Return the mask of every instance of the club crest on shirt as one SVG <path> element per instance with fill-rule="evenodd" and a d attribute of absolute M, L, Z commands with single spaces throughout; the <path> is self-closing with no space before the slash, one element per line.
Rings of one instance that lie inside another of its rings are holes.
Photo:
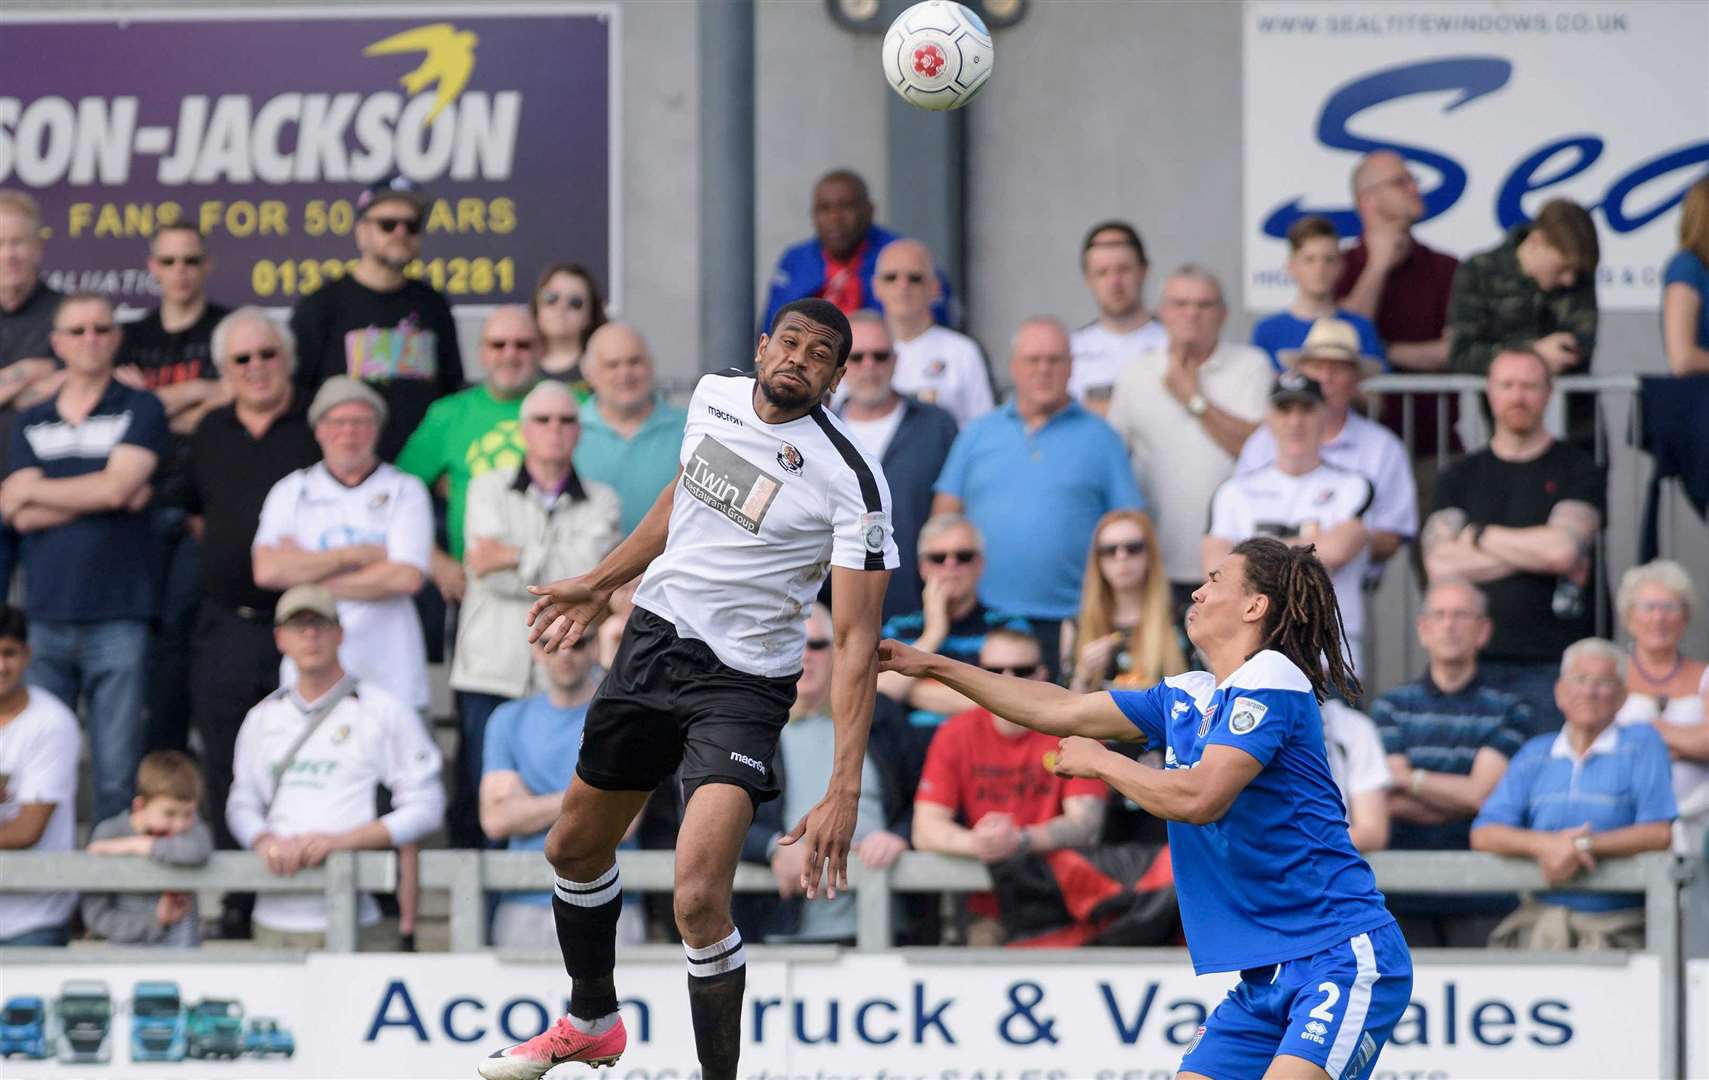
<path fill-rule="evenodd" d="M 1233 703 L 1229 725 L 1231 733 L 1238 735 L 1248 734 L 1258 726 L 1267 712 L 1267 706 L 1251 698 L 1237 697 Z"/>
<path fill-rule="evenodd" d="M 792 444 L 783 443 L 778 451 L 777 460 L 780 466 L 790 473 L 797 475 L 801 474 L 805 464 L 803 455 Z"/>
<path fill-rule="evenodd" d="M 935 378 L 942 377 L 947 370 L 947 361 L 941 358 L 937 358 L 930 361 L 926 367 L 926 373 L 928 377 Z"/>
<path fill-rule="evenodd" d="M 384 507 L 390 501 L 390 494 L 386 492 L 382 492 L 372 497 L 369 501 L 368 508 L 371 510 L 378 510 Z"/>
<path fill-rule="evenodd" d="M 349 724 L 341 724 L 331 733 L 331 742 L 335 745 L 340 745 L 348 739 L 351 733 L 351 728 Z"/>
<path fill-rule="evenodd" d="M 888 528 L 887 514 L 881 511 L 863 514 L 860 521 L 864 546 L 869 553 L 883 553 Z"/>

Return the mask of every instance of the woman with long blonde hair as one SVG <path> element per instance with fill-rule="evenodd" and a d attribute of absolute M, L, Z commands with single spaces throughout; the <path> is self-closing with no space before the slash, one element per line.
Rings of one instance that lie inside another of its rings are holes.
<path fill-rule="evenodd" d="M 1188 665 L 1173 618 L 1169 582 L 1160 569 L 1156 528 L 1151 518 L 1143 511 L 1117 510 L 1103 515 L 1095 529 L 1083 581 L 1080 612 L 1074 627 L 1074 640 L 1066 654 L 1073 658 L 1070 686 L 1081 693 L 1115 687 L 1143 690 L 1167 676 L 1185 671 Z"/>

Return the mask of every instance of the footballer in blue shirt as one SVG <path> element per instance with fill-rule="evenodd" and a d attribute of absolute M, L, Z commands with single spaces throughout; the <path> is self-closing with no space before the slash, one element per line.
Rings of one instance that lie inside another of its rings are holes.
<path fill-rule="evenodd" d="M 1189 950 L 1196 972 L 1240 971 L 1240 980 L 1213 1012 L 1184 1056 L 1179 1077 L 1218 1080 L 1358 1080 L 1370 1076 L 1382 1047 L 1411 1000 L 1411 956 L 1369 868 L 1349 840 L 1346 812 L 1327 764 L 1319 703 L 1332 689 L 1356 698 L 1359 682 L 1344 665 L 1341 621 L 1330 576 L 1310 546 L 1293 547 L 1263 536 L 1242 542 L 1210 572 L 1187 613 L 1187 633 L 1212 669 L 1171 676 L 1149 690 L 1079 694 L 1045 682 L 999 675 L 887 640 L 879 646 L 880 669 L 937 680 L 1008 720 L 1063 739 L 1048 766 L 1061 775 L 1099 778 L 1168 824 L 1172 863 Z M 1103 746 L 1106 740 L 1142 742 L 1164 753 L 1164 769 L 1145 767 Z"/>

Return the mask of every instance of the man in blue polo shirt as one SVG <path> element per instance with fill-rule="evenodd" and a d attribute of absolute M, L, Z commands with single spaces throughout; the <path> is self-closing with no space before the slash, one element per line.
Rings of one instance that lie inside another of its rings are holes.
<path fill-rule="evenodd" d="M 607 322 L 591 335 L 582 367 L 595 397 L 580 411 L 582 434 L 574 456 L 574 465 L 581 478 L 605 484 L 617 490 L 622 508 L 621 527 L 625 536 L 634 529 L 676 474 L 687 412 L 670 404 L 655 390 L 653 361 L 645 341 L 635 329 L 621 323 Z"/>
<path fill-rule="evenodd" d="M 1054 680 L 1060 670 L 1060 624 L 1078 613 L 1082 578 L 1097 520 L 1111 510 L 1145 508 L 1121 440 L 1103 420 L 1073 401 L 1068 391 L 1071 366 L 1069 335 L 1055 318 L 1037 317 L 1026 320 L 1015 334 L 1009 368 L 1016 391 L 1002 407 L 972 422 L 958 435 L 935 487 L 933 513 L 963 512 L 985 537 L 987 566 L 979 597 L 987 606 L 1026 617 L 1040 640 L 1044 661 Z"/>
<path fill-rule="evenodd" d="M 1473 823 L 1470 840 L 1472 849 L 1534 858 L 1548 884 L 1560 884 L 1597 865 L 1597 860 L 1669 849 L 1676 810 L 1667 748 L 1650 725 L 1617 726 L 1613 721 L 1626 696 L 1626 654 L 1604 639 L 1586 638 L 1566 648 L 1554 696 L 1566 722 L 1558 733 L 1538 735 L 1525 744 Z M 1543 892 L 1495 929 L 1491 940 L 1539 948 L 1595 943 L 1612 948 L 1642 948 L 1642 894 Z"/>
<path fill-rule="evenodd" d="M 143 712 L 149 623 L 158 615 L 159 584 L 146 508 L 151 495 L 150 480 L 167 442 L 164 408 L 152 394 L 125 386 L 111 377 L 120 340 L 111 303 L 99 294 L 74 294 L 59 304 L 50 341 L 66 372 L 63 386 L 52 399 L 22 411 L 12 434 L 8 476 L 0 488 L 0 517 L 23 535 L 22 562 L 32 658 L 29 679 L 74 708 L 86 692 L 98 821 L 127 809 L 144 741 Z"/>

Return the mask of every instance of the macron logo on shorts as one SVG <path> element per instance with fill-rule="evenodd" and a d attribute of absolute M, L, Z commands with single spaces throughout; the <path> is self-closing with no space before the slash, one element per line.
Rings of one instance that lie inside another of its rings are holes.
<path fill-rule="evenodd" d="M 733 750 L 730 754 L 730 759 L 758 771 L 762 776 L 766 774 L 767 770 L 766 766 L 761 762 L 753 758 Z"/>

